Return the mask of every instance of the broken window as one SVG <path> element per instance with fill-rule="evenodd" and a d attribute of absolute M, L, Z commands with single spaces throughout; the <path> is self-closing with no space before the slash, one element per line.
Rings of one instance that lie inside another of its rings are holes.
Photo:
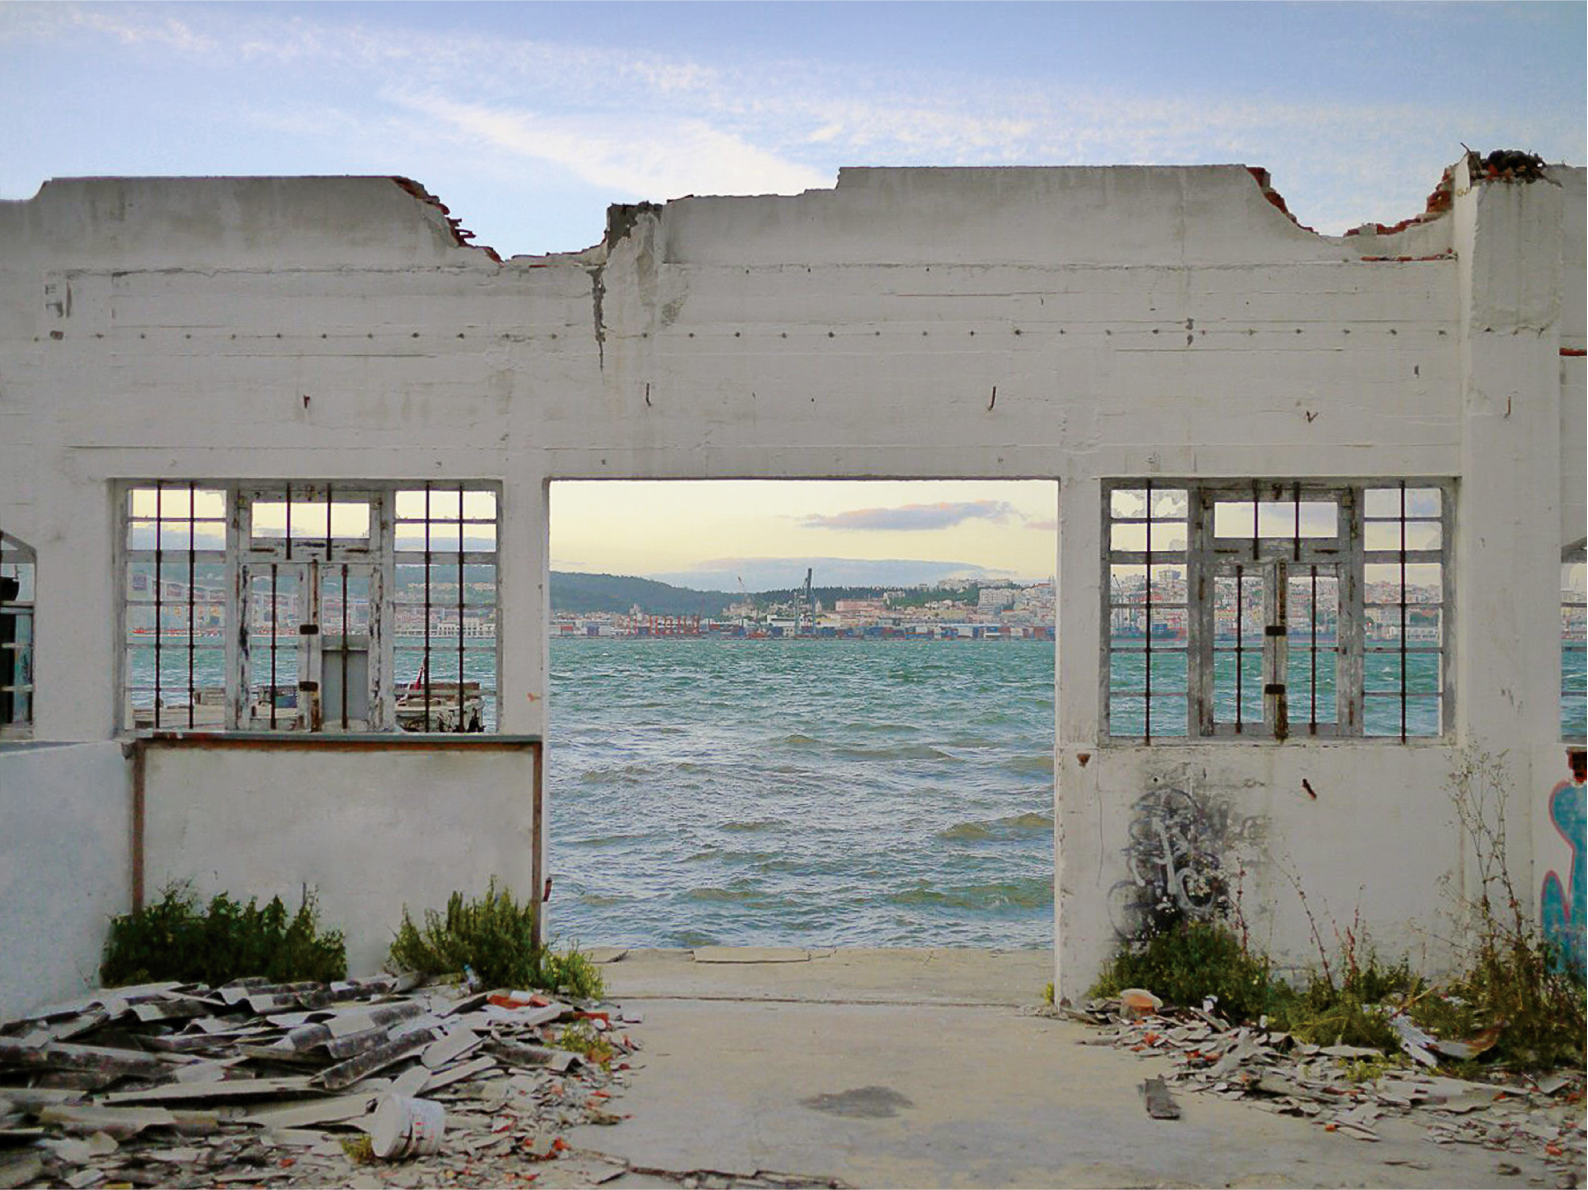
<path fill-rule="evenodd" d="M 472 484 L 295 484 L 139 485 L 127 491 L 127 612 L 126 725 L 133 728 L 351 732 L 389 730 L 475 732 L 495 729 L 498 663 L 496 628 L 496 491 Z"/>
<path fill-rule="evenodd" d="M 1588 638 L 1588 583 L 1585 542 L 1580 540 L 1562 551 L 1561 604 L 1561 656 L 1562 686 L 1560 704 L 1561 733 L 1564 741 L 1582 744 L 1588 731 L 1588 685 L 1585 681 L 1585 642 Z"/>
<path fill-rule="evenodd" d="M 1190 737 L 1275 739 L 1362 736 L 1409 739 L 1443 735 L 1448 704 L 1447 609 L 1443 585 L 1449 501 L 1445 486 L 1273 481 L 1119 481 L 1105 484 L 1108 691 L 1105 703 L 1106 734 L 1116 738 Z"/>
<path fill-rule="evenodd" d="M 34 654 L 35 558 L 32 550 L 19 540 L 0 531 L 0 738 L 24 738 L 31 734 L 33 720 Z"/>

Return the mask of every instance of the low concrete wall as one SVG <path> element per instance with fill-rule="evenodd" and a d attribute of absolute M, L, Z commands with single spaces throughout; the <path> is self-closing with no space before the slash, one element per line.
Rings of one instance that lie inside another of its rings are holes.
<path fill-rule="evenodd" d="M 334 751 L 307 740 L 302 747 L 148 749 L 145 773 L 145 888 L 151 901 L 172 881 L 189 881 L 204 898 L 225 890 L 237 898 L 280 896 L 294 910 L 306 886 L 317 893 L 323 924 L 345 931 L 350 972 L 369 973 L 380 968 L 406 903 L 416 918 L 425 907 L 442 908 L 450 892 L 480 893 L 494 874 L 519 896 L 528 896 L 532 878 L 534 753 L 478 749 Z"/>
<path fill-rule="evenodd" d="M 98 985 L 97 972 L 109 918 L 128 910 L 130 901 L 130 825 L 127 763 L 117 742 L 0 745 L 0 1020 Z"/>

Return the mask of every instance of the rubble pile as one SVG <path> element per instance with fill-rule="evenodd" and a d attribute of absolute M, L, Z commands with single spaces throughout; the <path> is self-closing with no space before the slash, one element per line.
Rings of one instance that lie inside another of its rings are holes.
<path fill-rule="evenodd" d="M 625 1167 L 571 1151 L 562 1134 L 575 1125 L 618 1123 L 611 1101 L 623 1088 L 639 1043 L 627 1033 L 641 1018 L 614 1005 L 519 992 L 473 993 L 455 986 L 417 987 L 411 979 L 386 976 L 332 983 L 274 984 L 251 978 L 216 987 L 166 983 L 101 990 L 0 1025 L 0 1190 L 28 1186 L 173 1186 L 386 1184 L 594 1185 L 620 1175 Z"/>
<path fill-rule="evenodd" d="M 1066 1007 L 1044 1011 L 1100 1028 L 1103 1032 L 1080 1043 L 1112 1046 L 1174 1063 L 1165 1085 L 1246 1101 L 1274 1112 L 1308 1118 L 1328 1130 L 1369 1143 L 1381 1139 L 1374 1123 L 1387 1117 L 1409 1117 L 1424 1128 L 1431 1144 L 1473 1144 L 1492 1150 L 1541 1158 L 1563 1176 L 1557 1184 L 1574 1184 L 1585 1163 L 1584 1074 L 1580 1070 L 1496 1083 L 1447 1077 L 1371 1047 L 1308 1044 L 1284 1032 L 1263 1027 L 1233 1026 L 1205 1008 L 1170 1008 L 1145 992 L 1132 999 L 1128 991 L 1124 999 L 1091 1000 L 1082 1010 Z"/>

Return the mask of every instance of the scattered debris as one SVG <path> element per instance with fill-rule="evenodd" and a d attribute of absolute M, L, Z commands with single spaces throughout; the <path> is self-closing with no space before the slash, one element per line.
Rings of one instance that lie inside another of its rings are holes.
<path fill-rule="evenodd" d="M 1145 1098 L 1147 1111 L 1150 1117 L 1156 1119 L 1180 1119 L 1181 1111 L 1168 1090 L 1163 1078 L 1155 1077 L 1143 1081 L 1142 1088 Z"/>
<path fill-rule="evenodd" d="M 1421 1068 L 1401 1057 L 1363 1046 L 1308 1044 L 1265 1026 L 1234 1026 L 1205 1008 L 1163 1008 L 1141 1015 L 1144 989 L 1133 989 L 1119 997 L 1089 1002 L 1084 1008 L 1042 1006 L 1033 1012 L 1079 1021 L 1102 1029 L 1100 1035 L 1081 1039 L 1080 1044 L 1107 1044 L 1175 1064 L 1169 1074 L 1142 1083 L 1150 1116 L 1175 1119 L 1179 1114 L 1169 1086 L 1246 1101 L 1270 1111 L 1309 1119 L 1330 1132 L 1368 1143 L 1379 1141 L 1378 1120 L 1407 1116 L 1426 1129 L 1427 1140 L 1435 1145 L 1466 1144 L 1541 1160 L 1565 1180 L 1580 1174 L 1588 1152 L 1583 1109 L 1585 1081 L 1583 1070 L 1556 1072 L 1534 1078 L 1514 1074 L 1505 1082 L 1481 1082 L 1438 1075 L 1439 1055 L 1466 1058 L 1492 1046 L 1498 1027 L 1466 1042 L 1440 1042 L 1401 1017 L 1390 1017 L 1403 1047 Z M 1427 1169 L 1425 1164 L 1393 1158 L 1385 1163 Z"/>
<path fill-rule="evenodd" d="M 401 1185 L 521 1183 L 524 1157 L 569 1162 L 555 1183 L 593 1185 L 621 1174 L 624 1168 L 571 1153 L 563 1134 L 576 1125 L 619 1123 L 612 1099 L 624 1089 L 638 1043 L 627 1032 L 640 1018 L 609 1003 L 504 990 L 493 995 L 454 985 L 422 987 L 390 975 L 325 984 L 238 980 L 223 986 L 159 984 L 96 991 L 75 1001 L 43 1008 L 0 1027 L 0 1190 L 39 1184 L 72 1186 L 345 1185 L 370 1181 L 359 1164 L 407 1162 L 412 1174 L 394 1168 L 382 1181 Z M 574 1025 L 600 1035 L 600 1060 L 589 1060 L 560 1046 L 560 1038 Z"/>

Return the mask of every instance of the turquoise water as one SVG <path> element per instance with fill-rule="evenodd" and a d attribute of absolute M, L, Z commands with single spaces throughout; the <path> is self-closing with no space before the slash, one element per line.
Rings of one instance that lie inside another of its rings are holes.
<path fill-rule="evenodd" d="M 1052 774 L 1054 646 L 1051 642 L 552 640 L 548 763 L 553 889 L 549 924 L 560 939 L 658 946 L 722 944 L 1043 947 L 1052 945 Z"/>

